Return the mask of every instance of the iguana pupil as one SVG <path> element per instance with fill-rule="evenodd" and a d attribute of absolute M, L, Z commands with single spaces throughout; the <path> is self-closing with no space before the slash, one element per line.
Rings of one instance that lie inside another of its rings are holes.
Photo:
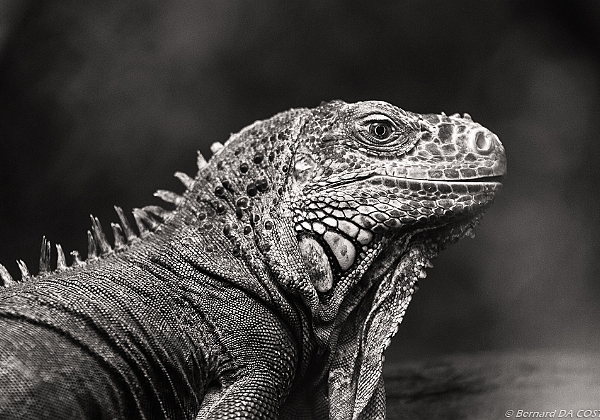
<path fill-rule="evenodd" d="M 389 136 L 391 132 L 391 128 L 389 124 L 384 122 L 379 122 L 375 123 L 372 123 L 370 127 L 370 131 L 372 135 L 381 140 L 385 139 Z"/>

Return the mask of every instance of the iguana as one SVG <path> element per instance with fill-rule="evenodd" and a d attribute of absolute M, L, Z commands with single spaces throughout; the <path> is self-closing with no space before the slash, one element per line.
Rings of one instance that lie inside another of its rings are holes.
<path fill-rule="evenodd" d="M 68 267 L 63 249 L 57 244 L 55 258 L 49 241 L 43 238 L 39 274 L 33 277 L 21 260 L 22 281 L 14 281 L 4 266 L 0 266 L 4 287 L 0 294 L 0 419 L 234 419 L 385 419 L 385 394 L 382 376 L 383 352 L 394 335 L 429 261 L 443 248 L 470 233 L 499 190 L 506 171 L 505 152 L 497 136 L 465 115 L 409 113 L 385 102 L 371 101 L 348 104 L 338 100 L 310 109 L 292 109 L 246 127 L 224 144 L 214 143 L 209 163 L 198 153 L 198 173 L 195 178 L 176 173 L 187 189 L 183 195 L 161 190 L 155 194 L 175 207 L 170 211 L 154 205 L 133 211 L 137 234 L 130 219 L 117 207 L 120 223 L 112 223 L 114 246 L 109 243 L 98 219 L 92 217 L 87 260 L 73 252 L 73 264 Z M 56 270 L 49 267 L 56 257 Z"/>

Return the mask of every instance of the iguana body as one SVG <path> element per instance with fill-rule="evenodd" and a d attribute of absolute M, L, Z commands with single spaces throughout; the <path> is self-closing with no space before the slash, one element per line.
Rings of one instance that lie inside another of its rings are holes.
<path fill-rule="evenodd" d="M 468 117 L 412 114 L 383 102 L 344 103 L 336 100 L 313 109 L 293 109 L 247 127 L 223 145 L 213 144 L 215 154 L 207 164 L 199 154 L 199 172 L 194 180 L 178 173 L 188 190 L 181 196 L 161 190 L 156 194 L 177 206 L 172 212 L 153 207 L 133 211 L 140 234 L 136 235 L 119 208 L 120 224 L 113 224 L 115 247 L 110 246 L 97 219 L 93 219 L 87 261 L 67 267 L 62 249 L 57 246 L 57 271 L 50 272 L 50 244 L 43 240 L 39 276 L 31 277 L 22 262 L 23 281 L 14 283 L 2 265 L 0 271 L 7 286 L 0 294 L 0 418 L 205 419 L 249 418 L 278 419 L 372 419 L 385 417 L 385 396 L 381 374 L 383 352 L 398 326 L 425 267 L 439 250 L 469 233 L 483 211 L 492 201 L 507 167 L 504 151 L 496 136 Z"/>

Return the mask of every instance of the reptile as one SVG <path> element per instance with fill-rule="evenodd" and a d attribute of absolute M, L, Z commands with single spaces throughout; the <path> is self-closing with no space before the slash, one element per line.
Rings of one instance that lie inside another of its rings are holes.
<path fill-rule="evenodd" d="M 383 353 L 397 330 L 418 283 L 438 252 L 471 232 L 500 189 L 507 158 L 498 137 L 466 115 L 410 113 L 383 101 L 348 103 L 337 100 L 312 108 L 292 109 L 246 127 L 223 144 L 214 142 L 209 162 L 199 152 L 197 176 L 175 173 L 187 189 L 181 194 L 159 189 L 155 194 L 169 204 L 133 209 L 133 218 L 116 206 L 119 222 L 111 224 L 114 241 L 108 240 L 99 220 L 93 216 L 85 261 L 74 250 L 70 266 L 61 246 L 43 237 L 38 275 L 33 276 L 23 261 L 17 261 L 23 277 L 17 282 L 1 264 L 0 325 L 0 418 L 13 419 L 278 419 L 385 419 L 385 391 L 382 376 Z"/>

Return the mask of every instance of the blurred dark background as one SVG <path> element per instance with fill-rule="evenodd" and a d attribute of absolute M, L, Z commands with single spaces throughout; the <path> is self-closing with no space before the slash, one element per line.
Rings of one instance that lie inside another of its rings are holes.
<path fill-rule="evenodd" d="M 385 100 L 414 112 L 465 112 L 500 136 L 508 152 L 509 172 L 501 195 L 484 219 L 474 240 L 464 240 L 441 254 L 423 282 L 388 353 L 387 362 L 440 354 L 493 350 L 552 349 L 581 352 L 597 351 L 600 340 L 599 188 L 600 172 L 600 3 L 596 0 L 545 1 L 499 0 L 324 1 L 152 0 L 50 0 L 46 1 L 2 0 L 0 7 L 0 260 L 17 277 L 16 258 L 23 259 L 36 272 L 41 235 L 85 254 L 89 213 L 99 216 L 106 226 L 115 219 L 113 203 L 129 209 L 159 202 L 151 194 L 159 188 L 183 191 L 171 174 L 178 169 L 194 175 L 196 149 L 209 156 L 209 146 L 250 123 L 291 107 L 313 107 L 323 100 Z"/>

